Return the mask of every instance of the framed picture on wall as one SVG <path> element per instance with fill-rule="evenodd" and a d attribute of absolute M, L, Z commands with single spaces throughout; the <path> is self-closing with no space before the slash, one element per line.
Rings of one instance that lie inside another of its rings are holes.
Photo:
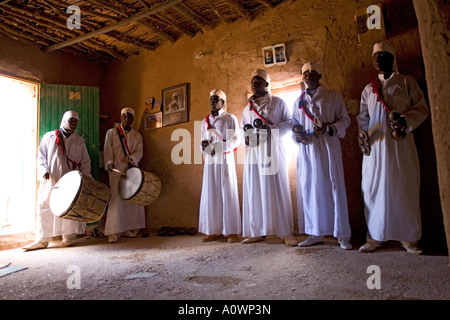
<path fill-rule="evenodd" d="M 286 64 L 287 61 L 285 49 L 285 44 L 281 43 L 282 44 L 277 44 L 273 46 L 264 47 L 262 50 L 263 54 L 263 58 L 264 66 L 268 67 L 276 65 L 279 65 Z"/>
<path fill-rule="evenodd" d="M 145 115 L 145 123 L 144 128 L 145 130 L 149 130 L 162 127 L 162 112 L 156 112 L 158 113 L 149 114 Z"/>
<path fill-rule="evenodd" d="M 168 88 L 162 90 L 162 125 L 167 126 L 189 121 L 189 83 L 185 83 Z"/>

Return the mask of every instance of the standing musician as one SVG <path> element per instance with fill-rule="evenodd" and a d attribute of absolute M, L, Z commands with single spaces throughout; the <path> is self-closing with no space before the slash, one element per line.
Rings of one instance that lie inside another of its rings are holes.
<path fill-rule="evenodd" d="M 123 108 L 121 111 L 121 126 L 109 129 L 106 134 L 104 148 L 104 162 L 106 170 L 109 172 L 109 179 L 111 194 L 111 198 L 106 216 L 105 231 L 109 242 L 117 242 L 120 236 L 131 237 L 136 237 L 139 229 L 145 228 L 145 207 L 122 199 L 120 195 L 118 186 L 121 175 L 119 172 L 125 172 L 130 167 L 137 167 L 139 162 L 143 156 L 143 142 L 141 134 L 132 128 L 135 111 L 131 108 Z"/>
<path fill-rule="evenodd" d="M 239 241 L 238 236 L 241 232 L 241 218 L 236 171 L 235 164 L 234 152 L 240 143 L 238 122 L 236 116 L 226 112 L 226 94 L 221 90 L 214 89 L 210 93 L 210 103 L 211 111 L 202 122 L 201 127 L 202 147 L 202 151 L 205 157 L 199 217 L 199 232 L 203 233 L 207 235 L 203 240 L 204 242 L 219 240 L 225 235 L 229 243 L 233 243 Z"/>
<path fill-rule="evenodd" d="M 367 243 L 360 247 L 360 252 L 368 252 L 379 248 L 384 241 L 393 240 L 400 241 L 405 249 L 410 253 L 421 254 L 422 250 L 416 245 L 421 237 L 420 188 L 420 178 L 419 161 L 413 135 L 410 133 L 415 129 L 427 118 L 429 111 L 424 95 L 417 83 L 412 77 L 399 74 L 396 62 L 394 48 L 383 42 L 374 44 L 372 56 L 373 65 L 379 74 L 364 89 L 361 96 L 360 112 L 357 118 L 359 134 L 358 133 L 359 144 L 364 155 L 362 166 L 362 190 L 365 206 L 364 211 L 368 228 Z"/>
<path fill-rule="evenodd" d="M 304 232 L 308 235 L 307 239 L 299 244 L 300 248 L 322 242 L 324 236 L 332 235 L 338 239 L 338 243 L 342 249 L 347 250 L 352 248 L 350 242 L 351 232 L 348 215 L 348 209 L 340 142 L 344 137 L 351 120 L 347 113 L 342 96 L 336 91 L 327 89 L 319 83 L 322 76 L 320 66 L 315 63 L 305 63 L 301 70 L 304 84 L 306 88 L 295 102 L 292 121 L 295 141 L 299 142 L 299 150 L 297 162 L 297 175 L 298 211 L 299 230 Z M 300 126 L 302 130 L 295 130 Z"/>
<path fill-rule="evenodd" d="M 37 209 L 36 236 L 36 240 L 32 243 L 24 247 L 23 250 L 28 251 L 47 248 L 48 244 L 52 237 L 62 235 L 62 242 L 64 246 L 72 246 L 77 234 L 84 234 L 86 223 L 57 217 L 50 210 L 49 196 L 53 187 L 63 175 L 72 170 L 78 170 L 83 174 L 90 177 L 91 164 L 89 155 L 83 138 L 75 131 L 77 127 L 79 115 L 76 111 L 68 111 L 64 113 L 59 129 L 47 133 L 43 137 L 38 149 L 37 166 L 38 176 L 41 181 L 38 192 Z"/>
<path fill-rule="evenodd" d="M 284 239 L 285 244 L 292 246 L 298 243 L 293 234 L 293 214 L 287 164 L 286 153 L 285 149 L 281 142 L 282 137 L 291 129 L 291 114 L 286 104 L 281 98 L 273 96 L 270 92 L 270 76 L 266 71 L 258 69 L 253 72 L 251 80 L 251 89 L 253 94 L 244 109 L 241 121 L 241 132 L 246 148 L 243 177 L 243 229 L 244 243 L 251 243 L 261 241 L 267 236 L 276 235 Z"/>

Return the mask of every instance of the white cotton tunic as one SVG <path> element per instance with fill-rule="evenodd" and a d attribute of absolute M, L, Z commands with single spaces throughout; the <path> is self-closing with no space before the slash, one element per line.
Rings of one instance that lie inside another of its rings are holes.
<path fill-rule="evenodd" d="M 118 185 L 121 175 L 115 172 L 109 172 L 109 179 L 111 194 L 111 199 L 108 208 L 105 226 L 105 235 L 115 234 L 131 230 L 140 229 L 145 227 L 145 208 L 138 204 L 122 199 L 119 193 Z M 105 169 L 112 162 L 117 170 L 124 172 L 128 169 L 128 163 L 123 161 L 125 155 L 116 128 L 108 130 L 105 137 L 104 154 Z M 143 142 L 141 134 L 132 128 L 129 132 L 125 132 L 126 141 L 130 152 L 129 156 L 136 166 L 143 157 Z"/>
<path fill-rule="evenodd" d="M 57 217 L 50 211 L 50 200 L 49 198 L 51 190 L 62 176 L 73 169 L 72 164 L 68 162 L 65 156 L 56 143 L 56 137 L 55 130 L 44 134 L 38 149 L 37 166 L 38 176 L 41 180 L 45 173 L 49 173 L 51 177 L 47 180 L 43 179 L 40 184 L 38 192 L 37 207 L 37 219 L 36 238 L 39 240 L 61 235 L 84 234 L 86 223 Z M 91 177 L 91 164 L 89 155 L 83 138 L 78 133 L 74 132 L 67 138 L 61 133 L 67 156 L 73 161 L 80 164 L 79 171 L 86 176 Z"/>
<path fill-rule="evenodd" d="M 284 237 L 293 234 L 293 212 L 287 166 L 287 161 L 285 148 L 281 141 L 283 136 L 291 129 L 291 115 L 285 102 L 279 98 L 267 93 L 263 101 L 259 104 L 254 104 L 259 114 L 273 123 L 270 127 L 272 132 L 271 139 L 254 147 L 246 147 L 246 151 L 243 175 L 243 203 L 242 207 L 243 225 L 243 237 L 255 237 L 273 235 Z M 245 139 L 243 128 L 245 124 L 253 124 L 254 119 L 258 118 L 254 111 L 250 111 L 248 103 L 243 112 L 241 122 L 241 141 Z M 271 150 L 269 154 L 267 149 Z"/>
<path fill-rule="evenodd" d="M 306 93 L 301 95 L 304 106 L 309 116 L 321 118 L 322 123 L 332 123 L 337 130 L 331 137 L 327 132 L 317 137 L 313 133 L 314 123 L 299 106 L 300 97 L 295 102 L 293 112 L 293 125 L 298 124 L 302 125 L 312 138 L 311 143 L 307 145 L 300 143 L 297 161 L 297 172 L 298 216 L 299 232 L 315 236 L 321 236 L 332 235 L 338 238 L 350 238 L 351 232 L 348 216 L 348 208 L 342 159 L 342 153 L 339 139 L 343 139 L 351 121 L 347 113 L 342 96 L 337 92 L 320 86 L 312 98 Z"/>
<path fill-rule="evenodd" d="M 419 161 L 412 131 L 420 125 L 428 116 L 429 110 L 423 94 L 413 77 L 396 74 L 393 74 L 390 79 L 386 80 L 382 90 L 385 102 L 390 108 L 404 116 L 407 122 L 407 136 L 402 140 L 398 141 L 391 138 L 390 133 L 386 120 L 386 111 L 369 84 L 364 89 L 361 96 L 360 113 L 357 117 L 358 127 L 369 133 L 371 152 L 369 156 L 363 156 L 362 171 L 362 184 L 361 184 L 365 207 L 365 215 L 369 233 L 374 240 L 381 241 L 393 240 L 413 242 L 421 239 L 420 194 L 420 178 Z"/>
<path fill-rule="evenodd" d="M 210 114 L 208 118 L 210 125 L 215 128 L 209 131 L 206 119 L 203 119 L 201 126 L 201 139 L 212 141 L 212 146 L 216 146 L 216 153 L 213 157 L 207 152 L 203 152 L 205 161 L 203 174 L 203 178 L 199 214 L 199 232 L 207 235 L 220 234 L 226 235 L 237 234 L 241 234 L 241 218 L 234 152 L 240 143 L 239 136 L 239 130 L 237 118 L 233 115 L 220 110 L 219 115 L 215 117 Z"/>

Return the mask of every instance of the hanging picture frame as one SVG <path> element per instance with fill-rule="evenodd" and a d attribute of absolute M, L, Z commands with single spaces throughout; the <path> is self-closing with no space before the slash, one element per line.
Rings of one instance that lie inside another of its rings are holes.
<path fill-rule="evenodd" d="M 168 88 L 162 90 L 162 123 L 163 127 L 189 121 L 189 83 L 185 83 Z"/>
<path fill-rule="evenodd" d="M 286 55 L 285 44 L 281 43 L 273 46 L 269 46 L 262 48 L 264 66 L 269 67 L 276 65 L 283 65 L 287 63 L 287 59 Z"/>

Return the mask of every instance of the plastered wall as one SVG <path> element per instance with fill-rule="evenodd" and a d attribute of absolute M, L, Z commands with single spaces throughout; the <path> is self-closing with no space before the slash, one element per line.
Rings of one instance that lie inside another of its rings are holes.
<path fill-rule="evenodd" d="M 46 54 L 42 53 L 38 48 L 26 45 L 8 38 L 0 34 L 0 74 L 16 77 L 25 80 L 41 83 L 92 86 L 100 86 L 100 65 L 96 62 L 73 56 L 69 54 L 58 52 L 54 52 Z"/>

